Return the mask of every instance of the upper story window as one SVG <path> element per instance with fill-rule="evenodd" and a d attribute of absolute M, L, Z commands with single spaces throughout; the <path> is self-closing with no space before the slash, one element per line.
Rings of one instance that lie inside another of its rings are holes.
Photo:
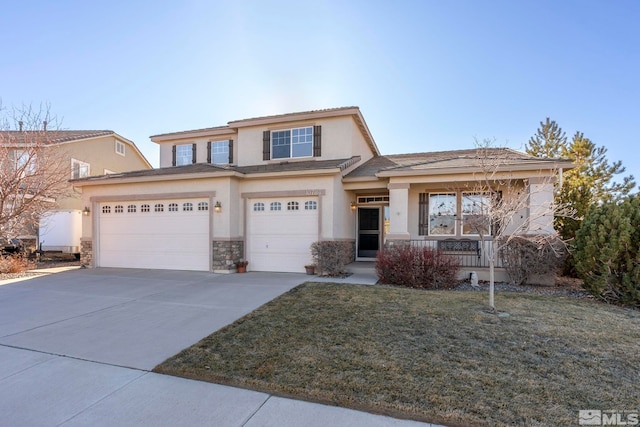
<path fill-rule="evenodd" d="M 15 166 L 16 170 L 21 171 L 21 176 L 29 175 L 33 175 L 37 172 L 37 168 L 36 153 L 25 150 L 14 150 L 13 154 L 15 162 Z"/>
<path fill-rule="evenodd" d="M 227 140 L 225 141 L 220 141 L 210 142 L 210 154 L 209 163 L 214 164 L 228 164 L 232 163 L 232 140 Z"/>
<path fill-rule="evenodd" d="M 115 140 L 115 152 L 120 155 L 125 156 L 125 145 L 123 142 Z"/>
<path fill-rule="evenodd" d="M 72 171 L 71 175 L 72 179 L 85 178 L 89 176 L 90 172 L 90 164 L 74 159 L 72 159 L 71 162 Z"/>
<path fill-rule="evenodd" d="M 313 156 L 313 127 L 305 127 L 303 128 L 296 128 L 271 132 L 271 145 L 272 159 L 288 158 L 309 157 Z"/>
<path fill-rule="evenodd" d="M 182 145 L 173 145 L 173 166 L 177 166 L 186 165 L 190 164 L 195 163 L 196 155 L 196 144 L 184 144 Z"/>

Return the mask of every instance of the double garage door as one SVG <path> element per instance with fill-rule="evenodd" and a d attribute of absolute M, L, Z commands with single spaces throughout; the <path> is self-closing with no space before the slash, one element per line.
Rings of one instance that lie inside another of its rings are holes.
<path fill-rule="evenodd" d="M 210 271 L 211 218 L 210 205 L 208 199 L 185 199 L 181 200 L 124 201 L 100 203 L 99 209 L 97 265 L 103 267 L 165 269 Z M 304 265 L 311 263 L 310 245 L 319 238 L 319 209 L 317 197 L 278 198 L 251 199 L 248 204 L 245 253 L 252 271 L 304 272 Z"/>
<path fill-rule="evenodd" d="M 102 203 L 99 207 L 99 248 L 97 265 L 104 267 L 167 269 L 208 271 L 210 267 L 209 257 L 210 227 L 210 205 L 208 199 L 187 199 L 179 200 L 129 201 Z"/>

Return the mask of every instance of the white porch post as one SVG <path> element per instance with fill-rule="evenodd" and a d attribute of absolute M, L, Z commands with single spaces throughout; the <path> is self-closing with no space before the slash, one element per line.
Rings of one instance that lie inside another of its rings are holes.
<path fill-rule="evenodd" d="M 553 213 L 554 193 L 553 194 L 554 186 L 552 181 L 542 178 L 531 178 L 529 181 L 529 232 L 536 234 L 542 233 L 545 234 L 550 234 L 554 233 L 553 222 L 554 217 Z"/>
<path fill-rule="evenodd" d="M 389 197 L 389 213 L 390 217 L 389 232 L 386 236 L 388 240 L 410 240 L 410 235 L 408 228 L 409 192 L 410 184 L 406 183 L 388 183 Z"/>

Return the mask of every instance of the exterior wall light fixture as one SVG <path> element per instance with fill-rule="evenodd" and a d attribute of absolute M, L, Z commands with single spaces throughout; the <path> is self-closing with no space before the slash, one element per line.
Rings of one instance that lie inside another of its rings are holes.
<path fill-rule="evenodd" d="M 355 211 L 357 207 L 355 202 L 352 201 L 350 205 L 350 207 L 351 211 Z"/>
<path fill-rule="evenodd" d="M 216 201 L 215 206 L 214 204 L 214 208 L 215 212 L 221 212 L 221 210 L 222 206 L 220 201 Z"/>
<path fill-rule="evenodd" d="M 90 214 L 90 208 L 87 206 L 86 205 L 82 211 L 82 214 L 85 216 L 89 216 Z"/>

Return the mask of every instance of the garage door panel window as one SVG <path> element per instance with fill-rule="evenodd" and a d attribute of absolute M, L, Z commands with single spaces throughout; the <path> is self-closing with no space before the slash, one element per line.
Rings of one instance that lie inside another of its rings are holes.
<path fill-rule="evenodd" d="M 265 206 L 264 203 L 260 202 L 256 202 L 258 203 L 254 203 L 253 207 L 253 211 L 258 212 L 262 212 L 265 210 Z"/>
<path fill-rule="evenodd" d="M 209 206 L 208 202 L 199 202 L 198 205 L 198 211 L 207 211 L 209 210 Z"/>
<path fill-rule="evenodd" d="M 176 203 L 170 203 L 168 206 L 168 211 L 171 212 L 178 212 L 178 204 Z"/>
<path fill-rule="evenodd" d="M 190 202 L 185 202 L 187 203 L 183 203 L 183 211 L 193 211 L 193 204 Z"/>
<path fill-rule="evenodd" d="M 146 213 L 150 212 L 150 205 L 146 204 L 142 204 L 141 207 L 140 211 L 144 213 Z"/>
<path fill-rule="evenodd" d="M 163 212 L 164 210 L 164 205 L 162 204 L 155 204 L 154 209 L 155 212 Z"/>
<path fill-rule="evenodd" d="M 299 210 L 299 203 L 295 201 L 291 201 L 287 203 L 287 210 L 290 211 L 295 211 Z"/>
<path fill-rule="evenodd" d="M 127 213 L 136 213 L 137 209 L 137 206 L 135 205 L 128 205 L 127 211 L 129 212 Z"/>
<path fill-rule="evenodd" d="M 317 210 L 317 202 L 315 201 L 306 201 L 305 204 L 305 210 Z"/>
<path fill-rule="evenodd" d="M 270 205 L 270 211 L 280 211 L 281 209 L 281 203 L 279 202 L 271 202 Z"/>
<path fill-rule="evenodd" d="M 102 207 L 102 213 L 105 214 L 110 214 L 111 212 L 111 206 L 107 205 L 106 205 Z"/>
<path fill-rule="evenodd" d="M 114 212 L 117 213 L 123 213 L 124 211 L 124 209 L 122 205 L 116 205 L 114 209 Z"/>

